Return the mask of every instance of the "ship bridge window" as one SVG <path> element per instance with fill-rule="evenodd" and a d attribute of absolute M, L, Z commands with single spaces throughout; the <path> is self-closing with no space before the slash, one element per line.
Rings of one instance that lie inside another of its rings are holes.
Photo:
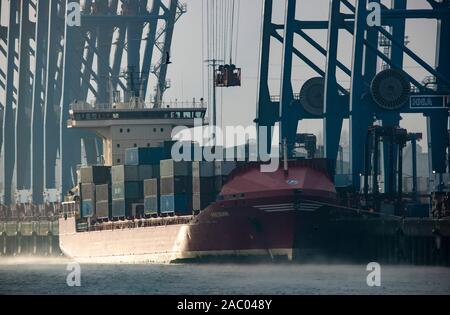
<path fill-rule="evenodd" d="M 193 117 L 198 118 L 202 118 L 202 112 L 195 112 L 194 114 L 195 116 Z"/>
<path fill-rule="evenodd" d="M 86 118 L 86 114 L 76 114 L 75 117 L 76 119 L 81 120 L 85 120 Z"/>
<path fill-rule="evenodd" d="M 183 114 L 183 118 L 191 118 L 192 116 L 191 112 L 184 112 Z"/>

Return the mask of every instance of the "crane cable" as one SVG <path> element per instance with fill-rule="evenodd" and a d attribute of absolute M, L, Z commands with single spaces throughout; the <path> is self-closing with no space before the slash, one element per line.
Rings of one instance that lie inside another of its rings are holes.
<path fill-rule="evenodd" d="M 237 63 L 238 48 L 239 38 L 240 17 L 240 6 L 241 2 L 238 0 L 237 7 L 237 11 L 236 15 L 237 17 L 236 30 L 236 34 L 235 51 L 235 55 L 234 62 Z M 234 8 L 234 4 L 233 3 L 233 8 Z M 233 15 L 234 13 L 234 9 L 233 10 Z M 234 26 L 234 21 L 233 24 Z"/>
<path fill-rule="evenodd" d="M 234 25 L 234 20 L 235 4 L 235 0 L 232 0 L 231 18 L 231 35 L 230 50 L 229 55 L 230 53 L 230 64 L 232 64 L 233 45 Z"/>
<path fill-rule="evenodd" d="M 207 2 L 206 6 L 207 20 L 206 24 L 207 32 L 206 39 L 208 48 L 207 57 L 210 60 L 221 60 L 224 62 L 229 61 L 230 64 L 237 59 L 237 52 L 239 32 L 238 31 L 240 20 L 240 1 L 238 1 L 236 5 L 236 0 L 206 0 Z"/>

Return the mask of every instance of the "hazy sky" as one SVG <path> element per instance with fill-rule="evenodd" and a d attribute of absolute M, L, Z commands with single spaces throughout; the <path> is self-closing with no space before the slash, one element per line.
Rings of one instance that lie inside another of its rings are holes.
<path fill-rule="evenodd" d="M 218 99 L 222 115 L 219 114 L 219 121 L 224 125 L 248 125 L 253 123 L 256 111 L 256 102 L 262 6 L 263 0 L 236 0 L 240 5 L 240 12 L 238 34 L 237 57 L 234 61 L 242 70 L 242 87 L 219 89 Z M 205 39 L 202 47 L 202 34 L 206 36 L 206 32 L 202 32 L 202 25 L 206 24 L 206 2 L 211 0 L 183 0 L 187 5 L 188 12 L 180 18 L 175 28 L 171 54 L 173 63 L 169 68 L 168 77 L 171 81 L 171 87 L 166 93 L 166 100 L 187 100 L 198 99 L 203 96 L 207 101 L 206 84 L 206 65 L 204 61 L 207 57 Z M 422 57 L 434 67 L 434 52 L 436 32 L 436 23 L 432 20 L 412 20 L 407 22 L 406 33 L 410 42 L 407 46 Z M 311 20 L 316 19 L 327 20 L 329 0 L 299 0 L 296 14 L 298 18 Z M 278 95 L 280 83 L 281 46 L 277 43 L 272 45 L 273 51 L 270 70 L 270 86 L 272 94 Z M 316 75 L 306 65 L 294 57 L 293 80 L 294 91 L 298 93 L 304 81 Z M 340 34 L 339 53 L 340 60 L 350 68 L 351 48 L 351 36 L 343 30 Z M 296 35 L 295 42 L 305 55 L 309 57 L 320 66 L 324 65 L 325 57 L 316 52 L 312 47 Z M 402 120 L 402 125 L 406 127 L 411 131 L 425 131 L 425 119 L 418 115 Z M 416 63 L 405 57 L 405 69 L 420 82 L 428 73 L 418 68 Z M 304 121 L 299 124 L 301 131 L 320 133 L 322 126 L 321 121 Z M 285 0 L 274 0 L 276 23 L 283 23 Z M 326 48 L 326 31 L 307 32 L 315 39 Z M 408 0 L 408 8 L 430 8 L 425 0 Z M 349 78 L 338 72 L 338 79 L 344 86 L 348 86 Z M 2 18 L 2 24 L 7 23 L 7 12 L 5 8 L 6 1 L 3 1 Z M 5 58 L 0 58 L 3 69 Z M 4 96 L 4 91 L 0 90 L 2 101 Z M 230 0 L 215 0 L 217 3 Z M 388 4 L 389 0 L 382 3 Z"/>

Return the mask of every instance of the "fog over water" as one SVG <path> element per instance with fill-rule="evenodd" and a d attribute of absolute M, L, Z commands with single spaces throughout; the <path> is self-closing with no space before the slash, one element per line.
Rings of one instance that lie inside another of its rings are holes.
<path fill-rule="evenodd" d="M 66 280 L 69 272 L 66 265 L 72 261 L 65 258 L 7 258 L 0 260 L 0 294 L 172 294 L 176 295 L 187 294 L 347 294 L 450 294 L 450 268 L 406 266 L 381 266 L 381 287 L 368 287 L 366 280 L 369 273 L 364 265 L 350 265 L 250 264 L 215 264 L 199 265 L 195 264 L 167 265 L 81 265 L 81 287 L 68 287 Z"/>

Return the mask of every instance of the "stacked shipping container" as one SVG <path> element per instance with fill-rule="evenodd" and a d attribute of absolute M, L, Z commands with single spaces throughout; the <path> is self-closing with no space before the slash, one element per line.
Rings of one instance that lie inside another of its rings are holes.
<path fill-rule="evenodd" d="M 80 171 L 81 212 L 83 217 L 96 217 L 97 219 L 126 218 L 165 214 L 186 215 L 190 214 L 194 211 L 202 210 L 215 201 L 217 195 L 233 170 L 238 164 L 234 161 L 217 161 L 213 162 L 199 161 L 192 162 L 186 161 L 177 162 L 171 159 L 171 146 L 166 145 L 162 147 L 134 148 L 126 150 L 125 159 L 125 165 L 111 167 L 99 166 L 84 167 Z"/>
<path fill-rule="evenodd" d="M 160 214 L 160 178 L 149 179 L 144 181 L 144 211 L 145 215 L 149 215 L 151 216 Z"/>
<path fill-rule="evenodd" d="M 161 160 L 160 165 L 160 212 L 163 214 L 173 213 L 177 215 L 192 214 L 192 163 L 185 161 L 176 162 L 176 161 L 170 159 L 168 160 Z"/>
<path fill-rule="evenodd" d="M 192 162 L 193 198 L 193 210 L 197 211 L 202 210 L 207 207 L 210 203 L 214 202 L 216 198 L 217 192 L 215 185 L 214 171 L 215 171 L 213 162 L 200 161 Z"/>
<path fill-rule="evenodd" d="M 107 219 L 111 217 L 112 217 L 112 206 L 111 185 L 109 184 L 104 184 L 102 185 L 96 185 L 96 193 L 95 191 L 96 199 L 96 215 L 97 219 Z"/>
<path fill-rule="evenodd" d="M 80 176 L 79 180 L 80 186 L 81 208 L 81 217 L 86 218 L 90 218 L 96 216 L 96 185 L 108 185 L 111 181 L 111 168 L 106 166 L 90 166 L 86 167 L 82 167 L 80 170 Z"/>

